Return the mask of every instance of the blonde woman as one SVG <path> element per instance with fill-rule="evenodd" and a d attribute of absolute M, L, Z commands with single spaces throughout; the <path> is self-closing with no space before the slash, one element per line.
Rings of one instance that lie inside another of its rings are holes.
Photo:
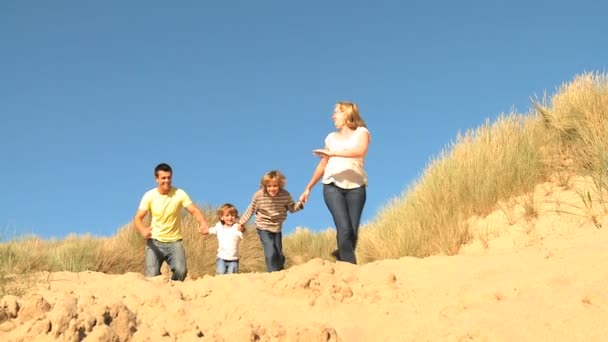
<path fill-rule="evenodd" d="M 338 102 L 335 107 L 332 118 L 337 130 L 328 134 L 325 140 L 325 148 L 312 151 L 320 160 L 308 184 L 300 197 L 300 202 L 305 203 L 308 199 L 311 190 L 320 179 L 323 184 L 323 196 L 326 204 L 333 218 L 337 233 L 337 250 L 333 254 L 337 260 L 356 264 L 355 248 L 357 243 L 360 221 L 366 198 L 367 176 L 364 170 L 364 161 L 370 141 L 370 133 L 360 115 L 358 107 L 354 102 Z"/>

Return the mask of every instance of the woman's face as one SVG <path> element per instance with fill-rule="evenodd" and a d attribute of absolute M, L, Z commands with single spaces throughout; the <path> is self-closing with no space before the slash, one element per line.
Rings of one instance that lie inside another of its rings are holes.
<path fill-rule="evenodd" d="M 333 114 L 332 118 L 334 122 L 336 128 L 340 129 L 341 128 L 345 125 L 346 114 L 341 110 L 340 105 L 336 105 Z"/>

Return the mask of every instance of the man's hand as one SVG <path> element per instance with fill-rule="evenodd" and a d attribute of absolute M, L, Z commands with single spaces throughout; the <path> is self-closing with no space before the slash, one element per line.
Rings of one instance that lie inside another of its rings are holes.
<path fill-rule="evenodd" d="M 198 230 L 200 234 L 207 234 L 209 232 L 209 228 L 207 224 L 205 223 L 199 225 Z"/>
<path fill-rule="evenodd" d="M 143 230 L 139 231 L 140 235 L 146 240 L 151 238 L 151 227 L 144 227 Z"/>
<path fill-rule="evenodd" d="M 238 230 L 242 232 L 245 232 L 246 228 L 245 230 L 245 225 L 243 224 L 239 224 L 238 226 Z"/>

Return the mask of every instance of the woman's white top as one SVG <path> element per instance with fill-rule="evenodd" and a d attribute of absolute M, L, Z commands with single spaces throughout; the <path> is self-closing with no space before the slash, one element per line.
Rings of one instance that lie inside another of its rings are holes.
<path fill-rule="evenodd" d="M 357 158 L 341 157 L 329 157 L 323 176 L 322 181 L 325 184 L 333 183 L 337 186 L 344 189 L 351 189 L 367 185 L 367 177 L 364 168 L 364 157 Z M 340 137 L 338 132 L 333 132 L 328 135 L 325 140 L 325 146 L 330 152 L 335 152 L 352 149 L 356 147 L 358 139 L 361 134 L 370 134 L 366 127 L 358 127 L 348 138 L 344 139 Z"/>

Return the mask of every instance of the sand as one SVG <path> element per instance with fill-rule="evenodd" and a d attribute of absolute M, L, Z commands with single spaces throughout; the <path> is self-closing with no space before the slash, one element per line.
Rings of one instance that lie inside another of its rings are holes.
<path fill-rule="evenodd" d="M 407 257 L 396 260 L 385 260 L 359 266 L 316 259 L 281 272 L 212 276 L 178 282 L 171 281 L 164 275 L 150 279 L 136 273 L 111 275 L 94 272 L 37 274 L 37 284 L 21 296 L 5 296 L 0 302 L 0 341 L 191 341 L 604 341 L 608 335 L 608 218 L 604 215 L 574 215 L 541 206 L 553 202 L 553 196 L 577 198 L 571 193 L 546 185 L 537 187 L 538 216 L 533 217 L 517 214 L 517 205 L 510 209 L 517 219 L 503 208 L 484 218 L 472 218 L 470 224 L 476 237 L 455 256 Z"/>

